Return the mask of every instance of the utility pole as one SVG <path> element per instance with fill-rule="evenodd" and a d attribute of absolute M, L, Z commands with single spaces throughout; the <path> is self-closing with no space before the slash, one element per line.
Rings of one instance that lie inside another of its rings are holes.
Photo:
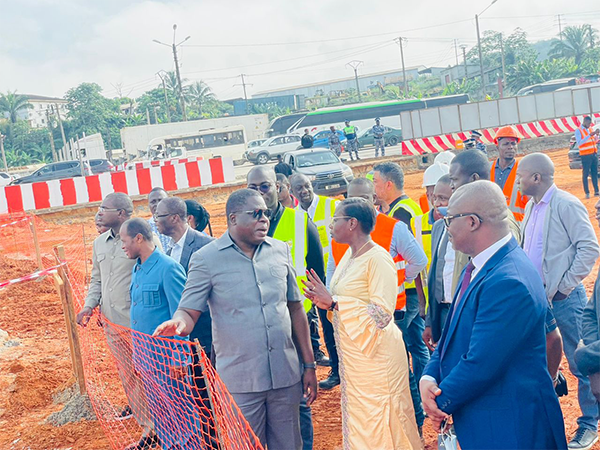
<path fill-rule="evenodd" d="M 53 135 L 50 118 L 49 110 L 47 109 L 46 111 L 47 125 L 49 136 L 51 148 L 52 150 L 53 162 L 57 162 L 58 161 L 54 140 Z"/>
<path fill-rule="evenodd" d="M 150 114 L 148 108 L 146 108 L 146 114 L 147 124 L 149 125 L 151 124 L 150 119 Z"/>
<path fill-rule="evenodd" d="M 405 98 L 408 94 L 408 86 L 407 82 L 406 73 L 405 63 L 403 49 L 403 41 L 405 41 L 404 37 L 399 37 L 394 40 L 399 44 L 400 50 L 401 59 L 403 78 L 403 82 Z"/>
<path fill-rule="evenodd" d="M 458 40 L 456 39 L 454 39 L 454 47 L 455 51 L 456 65 L 457 67 L 459 65 L 458 48 Z"/>
<path fill-rule="evenodd" d="M 252 84 L 246 83 L 245 79 L 244 77 L 248 75 L 243 74 L 240 74 L 241 80 L 241 84 L 236 84 L 233 86 L 242 86 L 243 88 L 244 97 L 245 103 L 245 107 L 246 115 L 249 115 L 250 113 L 248 100 L 246 86 L 252 86 Z"/>
<path fill-rule="evenodd" d="M 165 106 L 167 115 L 167 119 L 169 123 L 171 122 L 171 118 L 169 105 L 167 92 L 165 80 L 160 71 L 156 73 L 161 79 L 165 100 Z"/>
<path fill-rule="evenodd" d="M 501 52 L 502 72 L 502 89 L 500 97 L 503 98 L 503 94 L 506 81 L 505 59 L 504 47 L 503 42 L 503 36 L 501 32 L 500 34 L 500 46 Z"/>
<path fill-rule="evenodd" d="M 480 33 L 479 22 L 479 16 L 477 15 L 475 16 L 476 24 L 477 35 L 478 51 L 479 63 L 480 67 L 481 87 L 481 92 L 482 96 L 481 101 L 484 101 L 486 97 L 485 84 L 484 72 L 483 65 L 483 58 L 482 53 Z"/>
<path fill-rule="evenodd" d="M 467 45 L 463 44 L 459 47 L 461 47 L 463 56 L 464 68 L 464 75 L 463 79 L 465 82 L 468 76 L 468 68 L 467 64 L 466 51 Z"/>
<path fill-rule="evenodd" d="M 54 107 L 56 108 L 56 113 L 59 125 L 61 131 L 61 135 L 63 143 L 63 147 L 60 155 L 63 161 L 67 159 L 66 154 L 67 142 L 61 117 L 59 109 L 58 104 L 55 103 Z"/>
<path fill-rule="evenodd" d="M 173 41 L 172 45 L 166 44 L 157 40 L 153 40 L 153 42 L 172 48 L 178 86 L 180 101 L 181 104 L 183 121 L 187 121 L 186 107 L 183 93 L 183 89 L 182 85 L 179 65 L 177 53 L 177 47 L 178 47 L 188 40 L 192 36 L 187 36 L 184 40 L 176 44 L 175 38 L 176 34 L 177 25 L 175 23 L 173 26 Z"/>
<path fill-rule="evenodd" d="M 559 34 L 559 38 L 562 42 L 563 38 L 562 31 L 561 14 L 558 14 L 558 22 Z"/>
<path fill-rule="evenodd" d="M 361 100 L 361 96 L 358 77 L 357 71 L 359 66 L 363 64 L 363 61 L 354 60 L 350 62 L 345 65 L 350 67 L 354 70 L 356 86 L 358 101 L 360 104 Z"/>
<path fill-rule="evenodd" d="M 80 163 L 81 176 L 84 177 L 85 175 L 85 173 L 83 163 L 82 153 L 80 148 L 79 137 L 77 134 L 77 138 L 76 145 L 77 149 L 78 159 Z M 83 137 L 85 140 L 85 133 L 83 133 Z"/>
<path fill-rule="evenodd" d="M 158 123 L 157 111 L 158 105 L 154 105 L 156 106 L 153 106 L 154 115 L 155 123 L 155 124 L 159 124 Z"/>
<path fill-rule="evenodd" d="M 5 151 L 4 146 L 4 140 L 6 137 L 4 134 L 3 136 L 0 132 L 0 151 L 2 156 L 4 167 L 6 172 L 8 172 L 8 168 Z"/>

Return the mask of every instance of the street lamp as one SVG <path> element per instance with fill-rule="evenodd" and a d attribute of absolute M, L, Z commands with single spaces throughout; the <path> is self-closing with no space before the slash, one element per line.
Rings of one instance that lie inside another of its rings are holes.
<path fill-rule="evenodd" d="M 177 53 L 177 47 L 178 47 L 191 38 L 191 36 L 187 36 L 184 40 L 176 44 L 175 42 L 177 25 L 175 23 L 173 26 L 173 43 L 170 45 L 154 39 L 151 41 L 158 44 L 172 48 L 175 65 L 177 80 L 179 89 L 180 103 L 181 103 L 183 120 L 187 122 L 187 118 L 185 100 L 183 94 L 181 79 L 178 60 Z"/>
<path fill-rule="evenodd" d="M 486 95 L 485 88 L 484 72 L 483 65 L 483 61 L 481 43 L 479 23 L 479 17 L 488 9 L 499 0 L 493 0 L 483 11 L 475 16 L 477 36 L 478 48 L 479 62 L 480 66 L 481 86 L 482 96 L 482 100 L 485 100 Z"/>

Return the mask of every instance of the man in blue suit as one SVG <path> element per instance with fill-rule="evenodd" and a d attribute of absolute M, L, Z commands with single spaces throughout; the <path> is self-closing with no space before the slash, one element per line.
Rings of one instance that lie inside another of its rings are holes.
<path fill-rule="evenodd" d="M 420 388 L 425 410 L 438 429 L 445 417 L 452 416 L 458 441 L 462 449 L 567 449 L 563 418 L 546 362 L 545 322 L 547 307 L 543 284 L 537 271 L 510 233 L 505 198 L 499 187 L 491 182 L 482 180 L 465 185 L 456 190 L 450 201 L 445 221 L 453 247 L 471 257 L 457 288 L 443 333 L 420 382 Z"/>

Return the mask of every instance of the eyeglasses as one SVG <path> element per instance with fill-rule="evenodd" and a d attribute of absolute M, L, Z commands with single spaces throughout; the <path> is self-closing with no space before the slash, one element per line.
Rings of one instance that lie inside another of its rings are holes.
<path fill-rule="evenodd" d="M 341 219 L 348 220 L 346 219 L 351 219 L 354 217 L 348 216 L 333 216 L 332 218 L 332 222 L 337 222 L 339 220 L 343 220 Z"/>
<path fill-rule="evenodd" d="M 233 213 L 235 214 L 240 213 L 250 214 L 252 215 L 254 219 L 260 219 L 262 215 L 263 216 L 268 219 L 270 219 L 272 215 L 272 213 L 270 209 L 256 209 L 254 210 L 239 211 Z"/>
<path fill-rule="evenodd" d="M 175 214 L 173 213 L 169 213 L 171 214 L 164 214 L 160 215 L 154 214 L 153 216 L 155 220 L 160 218 L 167 217 Z"/>
<path fill-rule="evenodd" d="M 100 206 L 98 209 L 98 211 L 105 212 L 115 212 L 123 210 L 122 208 L 109 208 L 104 206 Z"/>
<path fill-rule="evenodd" d="M 460 213 L 462 214 L 458 214 L 444 217 L 443 219 L 446 227 L 447 228 L 449 227 L 452 220 L 456 218 L 471 216 L 475 216 L 481 222 L 483 222 L 483 220 L 478 214 L 474 213 Z"/>
<path fill-rule="evenodd" d="M 265 182 L 257 186 L 255 185 L 248 185 L 248 189 L 259 191 L 265 194 L 268 193 L 272 185 L 272 183 Z"/>

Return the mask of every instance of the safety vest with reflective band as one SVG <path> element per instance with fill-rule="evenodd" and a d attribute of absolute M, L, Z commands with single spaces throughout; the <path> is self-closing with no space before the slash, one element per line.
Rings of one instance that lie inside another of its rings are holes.
<path fill-rule="evenodd" d="M 411 214 L 412 218 L 422 215 L 423 213 L 418 204 L 413 200 L 408 198 L 401 200 L 395 204 L 393 208 L 389 211 L 388 216 L 393 217 L 396 211 L 401 208 L 405 210 Z M 416 284 L 414 280 L 409 283 L 405 283 L 405 289 L 416 289 Z"/>
<path fill-rule="evenodd" d="M 428 307 L 428 298 L 427 275 L 428 274 L 431 261 L 431 237 L 433 225 L 429 222 L 430 214 L 426 213 L 422 215 L 411 218 L 411 229 L 415 238 L 424 251 L 427 257 L 427 266 L 421 273 L 422 283 L 426 301 L 426 311 Z"/>
<path fill-rule="evenodd" d="M 323 250 L 323 257 L 326 270 L 328 258 L 331 250 L 331 237 L 329 227 L 335 211 L 337 200 L 327 197 L 321 196 L 317 196 L 318 202 L 316 208 L 314 217 L 312 219 L 316 226 L 318 231 L 320 240 Z M 300 205 L 296 209 L 300 210 Z"/>
<path fill-rule="evenodd" d="M 296 278 L 299 289 L 302 293 L 303 284 L 302 281 L 307 279 L 306 272 L 306 257 L 308 252 L 307 237 L 308 214 L 302 211 L 298 211 L 290 208 L 285 208 L 274 233 L 273 238 L 287 243 L 290 248 L 293 263 L 296 273 Z M 309 299 L 304 299 L 304 309 L 307 311 L 311 309 L 312 303 Z"/>
<path fill-rule="evenodd" d="M 419 205 L 421 210 L 424 214 L 429 212 L 430 211 L 430 207 L 428 197 L 427 199 L 427 194 L 423 194 L 419 199 Z"/>
<path fill-rule="evenodd" d="M 504 185 L 503 192 L 507 201 L 508 208 L 513 214 L 517 222 L 522 222 L 524 217 L 525 207 L 529 199 L 527 196 L 522 195 L 516 186 L 516 174 L 518 165 L 518 161 L 516 161 Z M 492 165 L 491 174 L 491 181 L 495 180 L 495 168 L 498 161 L 497 159 Z"/>
<path fill-rule="evenodd" d="M 373 241 L 382 247 L 389 250 L 391 246 L 393 231 L 397 221 L 394 219 L 383 214 L 378 214 L 374 230 L 371 234 Z M 398 284 L 396 306 L 396 310 L 401 310 L 405 308 L 406 304 L 406 296 L 404 284 L 405 276 L 405 262 L 401 254 L 393 258 L 396 266 L 398 278 Z M 331 256 L 334 260 L 337 267 L 348 247 L 348 244 L 341 244 L 332 239 L 331 246 Z"/>
<path fill-rule="evenodd" d="M 590 134 L 589 128 L 586 128 L 582 126 L 579 129 L 582 139 L 586 139 L 589 135 L 590 139 L 586 142 L 579 146 L 579 155 L 585 155 L 592 154 L 597 152 L 597 141 L 596 137 Z"/>

